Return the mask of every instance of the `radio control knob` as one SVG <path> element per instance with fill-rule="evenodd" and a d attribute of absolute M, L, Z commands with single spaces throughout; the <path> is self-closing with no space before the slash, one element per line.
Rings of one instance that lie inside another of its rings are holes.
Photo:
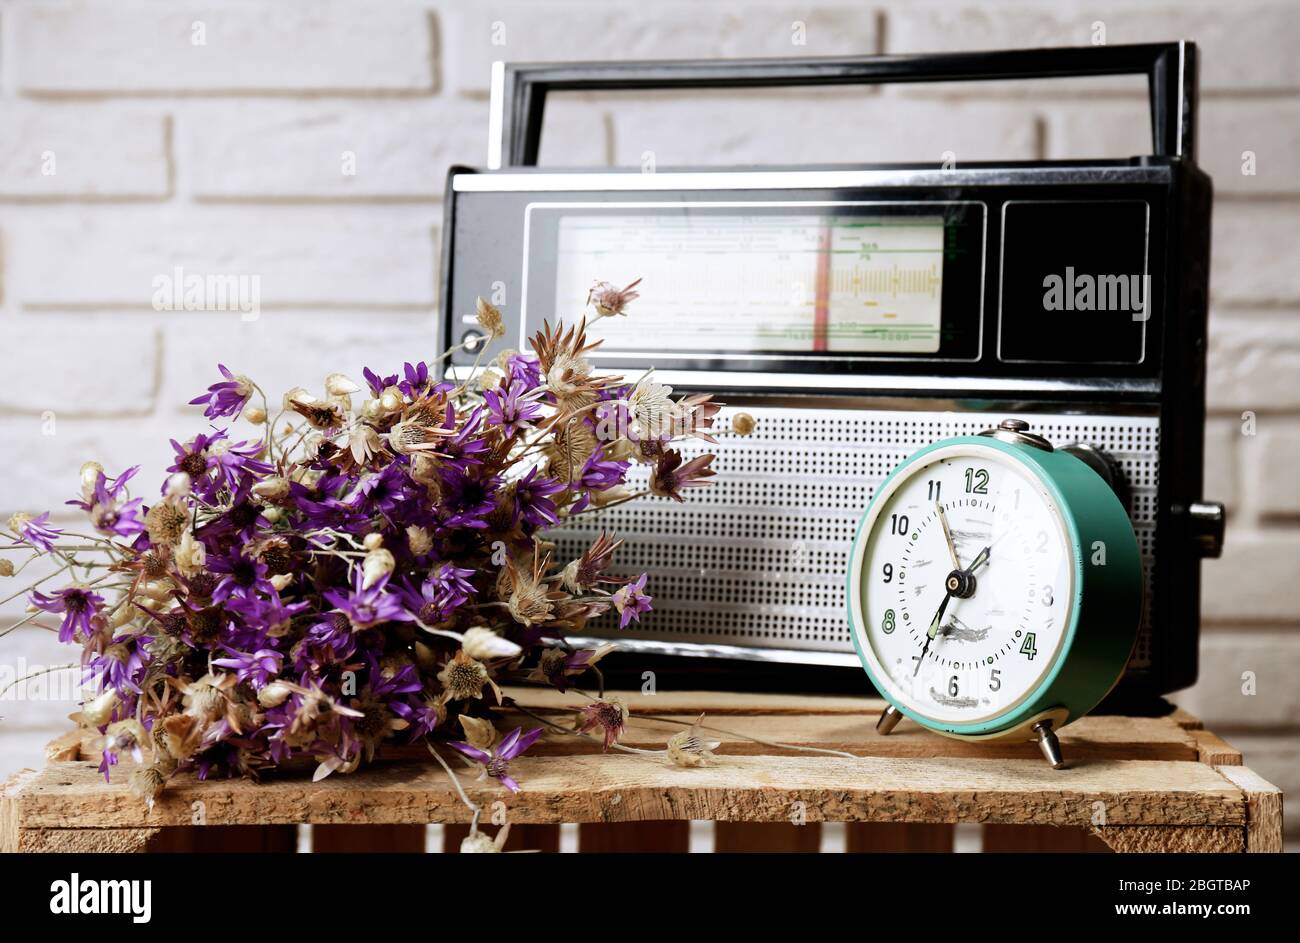
<path fill-rule="evenodd" d="M 1225 526 L 1225 509 L 1223 504 L 1218 502 L 1193 502 L 1186 508 L 1187 532 L 1188 538 L 1195 552 L 1204 558 L 1217 558 L 1222 554 Z"/>

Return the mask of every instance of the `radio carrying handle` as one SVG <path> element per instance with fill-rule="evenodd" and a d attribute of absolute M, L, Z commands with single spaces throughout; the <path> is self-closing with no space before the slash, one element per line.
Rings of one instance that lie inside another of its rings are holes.
<path fill-rule="evenodd" d="M 517 64 L 493 63 L 489 156 L 489 168 L 536 166 L 546 98 L 550 91 L 648 90 L 775 87 L 920 82 L 975 81 L 1137 74 L 1147 75 L 1155 157 L 1196 158 L 1197 59 L 1195 42 L 1182 41 L 1167 43 L 885 56 Z"/>

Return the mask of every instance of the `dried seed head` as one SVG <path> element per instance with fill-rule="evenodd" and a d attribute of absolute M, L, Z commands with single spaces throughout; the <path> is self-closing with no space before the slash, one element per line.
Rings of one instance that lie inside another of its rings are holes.
<path fill-rule="evenodd" d="M 359 465 L 366 465 L 382 450 L 382 442 L 378 433 L 373 427 L 365 423 L 356 423 L 348 434 L 348 449 L 354 461 Z"/>
<path fill-rule="evenodd" d="M 706 739 L 701 736 L 698 725 L 703 719 L 703 713 L 695 725 L 672 736 L 667 743 L 667 755 L 674 764 L 683 767 L 696 767 L 708 765 L 714 757 L 713 751 L 720 745 L 720 741 Z"/>
<path fill-rule="evenodd" d="M 395 565 L 395 559 L 392 553 L 386 549 L 381 547 L 368 551 L 363 562 L 363 578 L 362 589 L 368 589 L 393 572 Z"/>
<path fill-rule="evenodd" d="M 443 685 L 445 701 L 462 700 L 481 697 L 482 688 L 490 681 L 486 667 L 470 656 L 463 650 L 459 650 L 438 674 L 436 679 Z"/>
<path fill-rule="evenodd" d="M 756 420 L 751 414 L 743 412 L 739 412 L 732 417 L 731 426 L 734 433 L 741 436 L 748 436 L 753 432 L 756 426 Z"/>
<path fill-rule="evenodd" d="M 174 714 L 165 718 L 161 723 L 162 732 L 161 737 L 155 736 L 155 744 L 161 739 L 161 743 L 167 754 L 177 760 L 186 760 L 192 756 L 199 744 L 201 727 L 197 718 L 189 714 Z"/>
<path fill-rule="evenodd" d="M 106 724 L 110 721 L 114 709 L 120 701 L 120 697 L 115 688 L 108 688 L 92 700 L 84 704 L 82 710 L 77 714 L 71 716 L 87 726 L 99 727 Z"/>
<path fill-rule="evenodd" d="M 100 463 L 93 461 L 89 461 L 82 464 L 79 472 L 82 495 L 89 501 L 93 495 L 98 477 L 104 470 Z"/>
<path fill-rule="evenodd" d="M 379 407 L 384 413 L 389 414 L 403 409 L 406 404 L 404 395 L 396 386 L 388 386 L 381 394 L 379 398 Z"/>
<path fill-rule="evenodd" d="M 165 492 L 166 496 L 174 498 L 182 498 L 191 494 L 193 481 L 191 476 L 183 471 L 178 471 L 169 476 L 166 483 Z"/>
<path fill-rule="evenodd" d="M 129 782 L 129 788 L 132 793 L 145 801 L 151 811 L 157 797 L 163 791 L 167 777 L 159 766 L 141 766 L 132 773 Z"/>
<path fill-rule="evenodd" d="M 360 387 L 343 373 L 330 373 L 325 380 L 325 390 L 331 396 L 345 396 L 362 391 Z"/>
<path fill-rule="evenodd" d="M 15 571 L 12 561 L 6 558 L 0 558 L 0 577 L 8 577 L 13 575 Z"/>
<path fill-rule="evenodd" d="M 470 657 L 483 661 L 489 661 L 499 658 L 512 658 L 522 653 L 522 648 L 515 643 L 483 627 L 475 626 L 465 632 L 462 639 L 462 648 Z"/>
<path fill-rule="evenodd" d="M 488 334 L 490 340 L 502 336 L 506 332 L 500 309 L 478 296 L 476 300 L 476 318 L 478 323 Z"/>
<path fill-rule="evenodd" d="M 184 508 L 168 500 L 163 500 L 153 505 L 146 514 L 145 523 L 151 542 L 157 546 L 170 546 L 179 542 L 189 521 L 189 516 Z"/>
<path fill-rule="evenodd" d="M 252 424 L 259 425 L 265 422 L 267 418 L 267 413 L 262 407 L 249 404 L 244 410 L 243 413 L 244 418 Z"/>
<path fill-rule="evenodd" d="M 430 552 L 433 545 L 432 538 L 427 529 L 418 525 L 411 525 L 406 528 L 409 549 L 413 556 L 419 557 Z"/>
<path fill-rule="evenodd" d="M 459 722 L 465 734 L 466 742 L 475 747 L 484 751 L 490 751 L 499 739 L 499 735 L 494 725 L 488 720 L 462 714 L 459 718 Z"/>

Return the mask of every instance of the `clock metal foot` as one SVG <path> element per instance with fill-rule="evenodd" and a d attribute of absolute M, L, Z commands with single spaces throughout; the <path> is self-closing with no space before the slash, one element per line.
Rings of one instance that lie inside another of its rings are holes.
<path fill-rule="evenodd" d="M 1059 741 L 1053 730 L 1052 721 L 1044 720 L 1034 725 L 1033 729 L 1038 735 L 1038 743 L 1045 758 L 1053 769 L 1061 769 L 1066 766 L 1062 756 Z"/>
<path fill-rule="evenodd" d="M 893 705 L 889 705 L 881 715 L 877 723 L 876 728 L 877 733 L 883 736 L 889 734 L 897 725 L 904 715 Z"/>

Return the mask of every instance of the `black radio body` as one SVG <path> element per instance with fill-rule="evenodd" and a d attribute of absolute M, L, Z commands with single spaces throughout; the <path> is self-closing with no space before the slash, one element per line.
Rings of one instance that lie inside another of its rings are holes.
<path fill-rule="evenodd" d="M 619 563 L 651 574 L 657 609 L 639 631 L 614 633 L 635 652 L 784 665 L 856 665 L 845 616 L 844 589 L 852 530 L 876 485 L 900 459 L 937 438 L 980 431 L 1011 414 L 1060 446 L 1077 444 L 1127 500 L 1148 573 L 1145 623 L 1121 691 L 1145 697 L 1186 687 L 1196 679 L 1201 558 L 1219 552 L 1223 508 L 1201 501 L 1211 183 L 1194 162 L 1196 48 L 1177 44 L 827 60 L 508 66 L 494 76 L 494 122 L 502 168 L 451 170 L 447 193 L 440 342 L 445 349 L 474 338 L 474 296 L 496 294 L 509 330 L 485 349 L 450 356 L 454 373 L 525 343 L 544 321 L 577 316 L 593 280 L 643 281 L 630 319 L 603 319 L 595 365 L 633 378 L 649 368 L 678 392 L 712 391 L 729 406 L 758 417 L 753 435 L 719 441 L 716 486 L 694 492 L 687 503 L 637 501 L 609 509 L 591 528 L 612 527 L 628 538 Z M 1150 82 L 1155 153 L 1130 159 L 992 164 L 573 171 L 535 168 L 545 92 L 557 89 L 657 88 L 1010 78 L 1145 72 Z M 558 536 L 575 547 L 592 535 L 574 528 Z"/>

